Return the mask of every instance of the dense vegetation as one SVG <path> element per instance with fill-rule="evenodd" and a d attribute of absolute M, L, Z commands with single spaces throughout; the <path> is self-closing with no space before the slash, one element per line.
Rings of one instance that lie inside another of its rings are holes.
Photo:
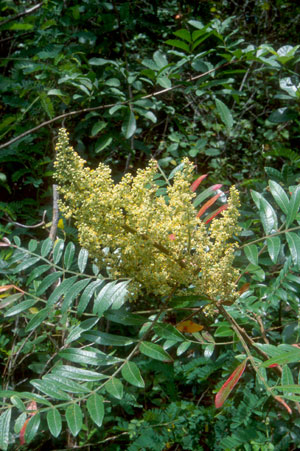
<path fill-rule="evenodd" d="M 159 1 L 46 0 L 39 2 L 0 0 L 0 115 L 0 329 L 1 380 L 0 449 L 30 449 L 185 450 L 292 450 L 300 448 L 299 295 L 300 242 L 299 131 L 299 38 L 297 32 L 300 7 L 291 1 Z"/>

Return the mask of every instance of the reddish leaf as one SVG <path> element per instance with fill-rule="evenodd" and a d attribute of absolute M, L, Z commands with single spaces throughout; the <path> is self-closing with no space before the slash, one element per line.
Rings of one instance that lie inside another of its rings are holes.
<path fill-rule="evenodd" d="M 224 205 L 218 208 L 209 218 L 205 220 L 205 224 L 207 224 L 215 217 L 220 213 L 228 208 L 228 204 L 224 204 Z"/>
<path fill-rule="evenodd" d="M 20 432 L 19 441 L 20 441 L 20 445 L 24 445 L 25 443 L 25 433 L 27 425 L 30 419 L 29 417 L 24 423 Z"/>
<path fill-rule="evenodd" d="M 292 414 L 292 410 L 291 409 L 288 405 L 281 397 L 277 396 L 275 396 L 275 399 L 279 402 L 285 407 L 289 414 Z"/>
<path fill-rule="evenodd" d="M 190 320 L 186 320 L 179 323 L 176 327 L 178 331 L 183 332 L 189 333 L 193 333 L 201 331 L 201 330 L 205 327 L 201 325 L 194 322 Z"/>
<path fill-rule="evenodd" d="M 245 359 L 234 371 L 221 388 L 217 394 L 215 398 L 215 407 L 218 408 L 222 407 L 222 406 L 229 395 L 239 380 L 243 373 L 245 369 L 247 361 L 247 359 Z"/>
<path fill-rule="evenodd" d="M 279 365 L 276 363 L 269 365 L 268 368 L 278 367 Z"/>
<path fill-rule="evenodd" d="M 217 199 L 221 196 L 222 193 L 218 193 L 220 194 L 217 194 L 210 199 L 203 205 L 199 211 L 196 216 L 199 217 L 201 217 L 209 207 L 215 203 Z"/>
<path fill-rule="evenodd" d="M 216 184 L 212 186 L 209 188 L 213 191 L 215 191 L 219 189 L 224 185 L 221 184 Z"/>
<path fill-rule="evenodd" d="M 199 177 L 192 183 L 191 187 L 191 191 L 194 192 L 195 192 L 198 187 L 204 178 L 205 179 L 207 176 L 207 174 L 205 174 Z"/>
<path fill-rule="evenodd" d="M 20 439 L 20 445 L 24 445 L 25 443 L 25 434 L 27 425 L 31 417 L 35 415 L 37 412 L 37 405 L 35 401 L 31 401 L 33 402 L 30 402 L 26 410 L 31 412 L 27 412 L 29 416 L 29 417 L 24 423 L 20 432 L 19 441 Z"/>
<path fill-rule="evenodd" d="M 168 236 L 169 240 L 174 241 L 176 237 L 175 234 L 171 233 L 173 234 L 171 234 Z"/>
<path fill-rule="evenodd" d="M 239 290 L 239 294 L 241 295 L 242 294 L 248 290 L 250 286 L 250 283 L 244 283 Z"/>
<path fill-rule="evenodd" d="M 10 290 L 10 289 L 16 287 L 13 285 L 2 285 L 4 286 L 0 286 L 0 293 L 5 291 Z"/>

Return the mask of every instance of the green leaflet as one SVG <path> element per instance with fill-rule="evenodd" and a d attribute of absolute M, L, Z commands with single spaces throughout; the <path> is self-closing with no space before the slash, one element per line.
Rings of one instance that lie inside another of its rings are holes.
<path fill-rule="evenodd" d="M 10 427 L 11 413 L 12 409 L 8 409 L 2 413 L 0 417 L 0 448 L 3 450 L 7 450 L 9 443 L 9 431 Z"/>
<path fill-rule="evenodd" d="M 93 393 L 87 400 L 87 408 L 90 415 L 92 419 L 96 424 L 99 428 L 102 424 L 103 419 L 104 415 L 104 407 L 103 398 L 96 393 Z"/>
<path fill-rule="evenodd" d="M 80 431 L 82 427 L 83 421 L 83 416 L 82 411 L 78 404 L 72 403 L 66 410 L 66 418 L 68 426 L 73 436 L 77 436 Z"/>
<path fill-rule="evenodd" d="M 121 381 L 115 377 L 112 377 L 106 382 L 105 387 L 106 391 L 114 397 L 118 399 L 122 399 L 123 395 L 123 385 Z"/>
<path fill-rule="evenodd" d="M 126 381 L 135 386 L 140 388 L 144 388 L 145 384 L 143 379 L 140 373 L 140 371 L 137 365 L 133 362 L 127 361 L 124 366 L 123 366 L 121 371 L 122 375 Z"/>
<path fill-rule="evenodd" d="M 47 421 L 49 429 L 51 433 L 54 437 L 58 437 L 60 435 L 62 427 L 62 421 L 61 416 L 57 408 L 53 408 L 48 411 L 47 416 Z"/>
<path fill-rule="evenodd" d="M 166 362 L 172 362 L 173 360 L 169 354 L 162 348 L 158 345 L 150 342 L 145 341 L 141 343 L 139 348 L 141 353 L 147 356 L 156 360 L 158 360 Z"/>

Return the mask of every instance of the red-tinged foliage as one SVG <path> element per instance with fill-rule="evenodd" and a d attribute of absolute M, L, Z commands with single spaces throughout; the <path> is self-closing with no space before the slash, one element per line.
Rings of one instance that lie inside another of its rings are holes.
<path fill-rule="evenodd" d="M 175 233 L 174 235 L 173 233 L 168 236 L 168 237 L 170 241 L 174 241 L 176 238 Z"/>
<path fill-rule="evenodd" d="M 24 445 L 25 443 L 25 434 L 27 426 L 28 423 L 32 416 L 34 416 L 37 412 L 37 405 L 35 401 L 33 401 L 28 405 L 27 410 L 31 411 L 32 412 L 28 412 L 29 418 L 27 418 L 22 427 L 19 438 L 20 444 L 20 445 Z"/>
<path fill-rule="evenodd" d="M 276 363 L 273 364 L 269 365 L 268 368 L 272 368 L 280 366 Z"/>
<path fill-rule="evenodd" d="M 209 188 L 213 191 L 215 191 L 219 189 L 224 185 L 221 184 L 216 184 L 214 185 L 213 185 Z"/>
<path fill-rule="evenodd" d="M 215 407 L 217 408 L 221 408 L 227 398 L 241 377 L 246 367 L 246 364 L 248 359 L 245 359 L 234 371 L 221 388 L 217 394 L 215 398 Z"/>
<path fill-rule="evenodd" d="M 281 397 L 277 396 L 275 396 L 275 398 L 278 402 L 282 404 L 288 412 L 290 414 L 292 414 L 292 410 L 288 405 Z"/>
<path fill-rule="evenodd" d="M 209 207 L 215 203 L 217 199 L 221 196 L 222 193 L 218 193 L 220 194 L 217 194 L 210 199 L 203 205 L 199 211 L 196 216 L 199 217 L 201 217 Z"/>
<path fill-rule="evenodd" d="M 228 204 L 224 204 L 224 205 L 218 208 L 209 218 L 205 220 L 205 224 L 207 224 L 219 214 L 223 211 L 227 209 L 228 208 Z"/>
<path fill-rule="evenodd" d="M 194 192 L 195 192 L 198 187 L 203 180 L 207 177 L 207 174 L 204 174 L 199 177 L 192 183 L 191 187 L 191 191 Z"/>

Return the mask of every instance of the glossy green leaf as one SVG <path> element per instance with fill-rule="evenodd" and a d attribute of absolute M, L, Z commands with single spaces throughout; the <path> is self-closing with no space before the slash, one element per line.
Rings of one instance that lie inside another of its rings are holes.
<path fill-rule="evenodd" d="M 121 307 L 125 301 L 127 296 L 127 286 L 130 281 L 126 281 L 120 282 L 114 281 L 106 284 L 101 290 L 98 294 L 94 302 L 93 313 L 99 316 L 103 316 L 101 315 L 112 306 L 113 309 L 117 309 Z"/>
<path fill-rule="evenodd" d="M 4 316 L 7 317 L 13 316 L 18 314 L 29 309 L 31 307 L 38 302 L 36 299 L 28 299 L 30 300 L 26 300 L 12 307 L 6 312 Z"/>
<path fill-rule="evenodd" d="M 80 431 L 82 427 L 83 421 L 83 416 L 82 411 L 78 404 L 74 403 L 67 407 L 66 412 L 66 418 L 68 426 L 73 436 L 77 436 Z"/>
<path fill-rule="evenodd" d="M 299 210 L 300 202 L 300 186 L 298 186 L 293 192 L 289 203 L 286 221 L 286 226 L 289 227 L 295 219 L 297 214 Z"/>
<path fill-rule="evenodd" d="M 147 356 L 156 360 L 158 360 L 166 362 L 172 362 L 173 360 L 171 356 L 162 348 L 158 345 L 151 342 L 149 342 L 145 341 L 141 343 L 139 348 L 141 353 Z"/>
<path fill-rule="evenodd" d="M 36 437 L 40 424 L 40 419 L 41 421 L 40 415 L 39 413 L 35 413 L 30 419 L 26 427 L 25 434 L 25 443 L 29 443 Z"/>
<path fill-rule="evenodd" d="M 288 385 L 292 385 L 294 384 L 294 380 L 292 372 L 288 365 L 284 365 L 282 369 L 281 382 L 282 386 Z"/>
<path fill-rule="evenodd" d="M 85 332 L 89 330 L 96 325 L 99 320 L 99 318 L 90 318 L 88 319 L 83 321 L 75 326 L 72 327 L 66 340 L 66 344 L 68 344 L 78 339 Z"/>
<path fill-rule="evenodd" d="M 107 312 L 106 311 L 104 315 L 108 320 L 116 323 L 125 325 L 130 326 L 139 326 L 143 324 L 146 320 L 142 316 L 138 315 L 131 314 L 124 311 L 111 311 L 111 310 Z"/>
<path fill-rule="evenodd" d="M 62 421 L 61 416 L 57 408 L 53 408 L 48 411 L 47 416 L 47 421 L 49 429 L 51 433 L 54 437 L 58 437 L 60 435 L 62 427 Z"/>
<path fill-rule="evenodd" d="M 14 395 L 10 397 L 12 404 L 16 407 L 22 412 L 25 412 L 26 408 L 23 402 L 17 395 Z"/>
<path fill-rule="evenodd" d="M 110 376 L 104 375 L 100 373 L 93 371 L 71 366 L 69 365 L 61 365 L 54 368 L 53 369 L 51 374 L 52 374 L 56 375 L 70 379 L 82 381 L 97 381 L 101 380 L 106 379 Z"/>
<path fill-rule="evenodd" d="M 193 202 L 193 204 L 196 208 L 197 207 L 206 199 L 211 196 L 216 194 L 216 192 L 213 186 L 206 189 L 198 195 L 197 196 Z M 221 184 L 220 187 L 222 186 Z"/>
<path fill-rule="evenodd" d="M 174 32 L 172 33 L 176 36 L 187 41 L 189 43 L 193 42 L 192 41 L 191 34 L 187 29 L 181 29 Z"/>
<path fill-rule="evenodd" d="M 53 254 L 53 260 L 54 264 L 58 264 L 60 260 L 63 253 L 64 248 L 65 244 L 64 240 L 60 239 L 59 239 L 54 243 Z"/>
<path fill-rule="evenodd" d="M 274 264 L 277 263 L 278 256 L 280 251 L 281 243 L 280 237 L 279 236 L 275 236 L 273 237 L 267 238 L 267 244 L 268 252 L 272 261 Z"/>
<path fill-rule="evenodd" d="M 132 110 L 128 109 L 122 128 L 122 131 L 126 139 L 127 139 L 131 138 L 134 134 L 136 130 L 136 121 L 134 113 Z"/>
<path fill-rule="evenodd" d="M 176 352 L 177 356 L 179 356 L 185 353 L 187 350 L 192 344 L 192 342 L 186 341 L 184 342 L 182 342 L 177 348 Z"/>
<path fill-rule="evenodd" d="M 86 287 L 81 296 L 77 307 L 77 313 L 80 315 L 85 311 L 90 300 L 95 292 L 95 290 L 103 284 L 105 284 L 105 281 L 99 280 L 95 280 L 97 281 L 92 282 Z"/>
<path fill-rule="evenodd" d="M 66 247 L 64 254 L 64 265 L 66 269 L 69 269 L 71 266 L 72 265 L 75 253 L 75 247 L 74 243 L 70 242 L 69 242 Z"/>
<path fill-rule="evenodd" d="M 259 193 L 253 190 L 251 192 L 252 197 L 255 202 L 258 209 L 263 227 L 266 234 L 268 235 L 272 233 L 277 232 L 278 228 L 278 223 L 277 216 L 275 211 L 269 202 Z"/>
<path fill-rule="evenodd" d="M 287 241 L 291 255 L 294 265 L 300 268 L 300 237 L 294 232 L 287 232 L 285 233 L 287 240 Z"/>
<path fill-rule="evenodd" d="M 61 309 L 62 313 L 64 313 L 71 307 L 72 307 L 73 302 L 76 298 L 85 288 L 90 282 L 91 278 L 87 278 L 87 279 L 80 280 L 72 285 L 65 294 Z"/>
<path fill-rule="evenodd" d="M 43 241 L 41 248 L 41 256 L 46 258 L 52 249 L 53 245 L 53 241 L 49 238 L 47 238 L 47 239 Z"/>
<path fill-rule="evenodd" d="M 184 335 L 180 332 L 173 326 L 171 324 L 165 323 L 157 323 L 154 327 L 155 332 L 159 337 L 167 339 L 177 341 L 175 342 L 181 341 L 185 341 L 186 339 Z"/>
<path fill-rule="evenodd" d="M 88 252 L 86 249 L 82 248 L 81 249 L 78 256 L 78 267 L 80 272 L 83 273 L 86 267 L 88 259 Z"/>
<path fill-rule="evenodd" d="M 46 264 L 44 265 L 40 265 L 37 267 L 33 269 L 29 276 L 26 280 L 26 285 L 29 286 L 31 282 L 37 279 L 45 272 L 50 269 L 50 265 Z"/>
<path fill-rule="evenodd" d="M 91 135 L 94 136 L 96 135 L 105 128 L 108 124 L 109 123 L 102 121 L 98 121 L 100 122 L 95 123 L 92 128 Z"/>
<path fill-rule="evenodd" d="M 59 301 L 72 286 L 77 280 L 77 276 L 73 276 L 64 280 L 56 287 L 55 288 L 48 299 L 47 304 L 48 307 L 51 307 Z"/>
<path fill-rule="evenodd" d="M 88 365 L 95 365 L 95 366 L 112 364 L 120 361 L 120 359 L 112 356 L 108 356 L 99 350 L 95 351 L 86 350 L 86 349 L 69 348 L 59 352 L 59 356 L 65 359 L 75 363 L 80 363 Z"/>
<path fill-rule="evenodd" d="M 39 286 L 36 293 L 38 297 L 39 296 L 42 295 L 45 291 L 57 281 L 63 274 L 63 272 L 62 271 L 58 271 L 50 274 L 45 277 Z"/>
<path fill-rule="evenodd" d="M 271 193 L 278 206 L 280 207 L 283 212 L 283 213 L 287 215 L 288 211 L 289 201 L 289 199 L 286 193 L 280 185 L 276 182 L 271 180 L 270 182 L 269 180 L 269 185 Z"/>
<path fill-rule="evenodd" d="M 165 40 L 165 44 L 167 44 L 174 47 L 178 48 L 185 51 L 187 53 L 191 52 L 190 51 L 189 45 L 185 42 L 181 40 L 175 39 L 170 39 L 166 41 Z"/>
<path fill-rule="evenodd" d="M 96 393 L 92 394 L 87 400 L 87 408 L 90 415 L 92 419 L 99 428 L 102 424 L 104 415 L 104 407 L 103 398 Z"/>
<path fill-rule="evenodd" d="M 114 397 L 118 399 L 122 399 L 123 395 L 123 385 L 121 381 L 115 377 L 110 378 L 105 385 L 105 387 L 106 391 Z"/>
<path fill-rule="evenodd" d="M 124 365 L 121 370 L 122 375 L 126 381 L 135 386 L 140 388 L 144 388 L 145 384 L 138 367 L 134 362 L 128 361 L 124 364 Z"/>
<path fill-rule="evenodd" d="M 48 381 L 51 383 L 53 382 L 58 387 L 62 390 L 66 392 L 81 394 L 87 393 L 91 392 L 89 391 L 91 390 L 84 385 L 78 383 L 70 379 L 68 379 L 65 375 L 64 377 L 56 374 L 49 374 L 44 376 L 43 377 L 42 381 Z"/>
<path fill-rule="evenodd" d="M 101 332 L 97 330 L 93 330 L 93 331 L 84 332 L 82 336 L 85 340 L 104 346 L 127 346 L 134 343 L 136 341 L 135 339 L 123 336 Z"/>
<path fill-rule="evenodd" d="M 226 127 L 228 132 L 230 132 L 233 126 L 233 118 L 231 113 L 229 109 L 221 100 L 217 99 L 215 101 L 217 110 L 219 114 L 222 121 Z"/>
<path fill-rule="evenodd" d="M 38 257 L 33 257 L 31 258 L 27 258 L 18 265 L 17 266 L 15 269 L 16 274 L 17 273 L 25 270 L 31 266 L 32 266 L 40 260 L 40 258 Z"/>
<path fill-rule="evenodd" d="M 16 293 L 14 294 L 9 296 L 5 298 L 4 299 L 4 300 L 0 302 L 0 309 L 3 309 L 11 305 L 11 304 L 15 304 L 19 298 L 20 299 L 23 295 L 23 293 Z"/>
<path fill-rule="evenodd" d="M 284 365 L 290 363 L 299 362 L 300 360 L 300 349 L 296 348 L 295 348 L 290 351 L 284 351 L 280 352 L 280 354 L 262 363 L 261 366 L 266 368 L 273 364 Z"/>
<path fill-rule="evenodd" d="M 300 394 L 300 385 L 296 384 L 289 384 L 287 385 L 275 386 L 271 388 L 274 389 L 284 392 L 288 392 L 288 394 L 292 393 L 296 393 Z"/>
<path fill-rule="evenodd" d="M 244 247 L 245 254 L 248 259 L 252 264 L 257 265 L 258 263 L 258 250 L 256 245 L 252 244 L 253 245 L 248 245 Z"/>
<path fill-rule="evenodd" d="M 49 315 L 50 310 L 49 307 L 47 307 L 41 310 L 33 316 L 27 325 L 25 329 L 26 334 L 27 333 L 33 330 L 39 326 Z"/>
<path fill-rule="evenodd" d="M 71 400 L 71 397 L 66 393 L 61 390 L 58 383 L 54 383 L 53 381 L 47 381 L 41 380 L 35 379 L 37 380 L 31 380 L 30 383 L 38 390 L 54 399 L 59 400 L 67 401 Z"/>
<path fill-rule="evenodd" d="M 0 449 L 2 450 L 6 450 L 8 449 L 9 441 L 9 433 L 11 417 L 11 413 L 12 409 L 8 409 L 2 413 L 0 417 Z"/>
<path fill-rule="evenodd" d="M 112 137 L 108 135 L 107 137 L 106 135 L 104 136 L 99 138 L 96 143 L 95 146 L 95 152 L 96 154 L 101 152 L 103 150 L 110 145 L 113 139 Z"/>

